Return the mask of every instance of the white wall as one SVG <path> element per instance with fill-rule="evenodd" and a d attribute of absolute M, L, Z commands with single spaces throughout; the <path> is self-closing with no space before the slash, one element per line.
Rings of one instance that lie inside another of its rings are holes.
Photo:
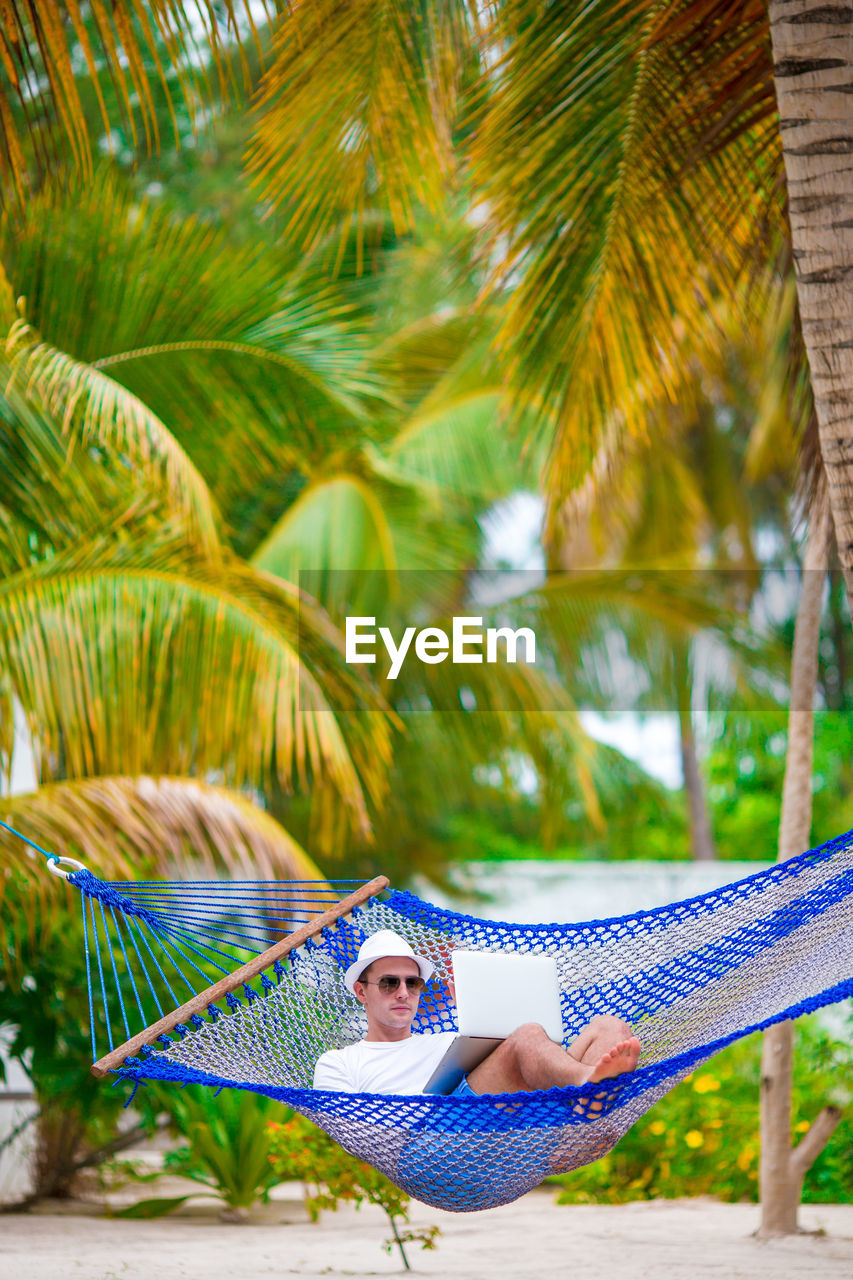
<path fill-rule="evenodd" d="M 623 915 L 696 896 L 748 876 L 773 864 L 765 862 L 669 862 L 634 860 L 621 862 L 532 860 L 512 862 L 473 862 L 453 873 L 456 887 L 452 894 L 446 894 L 423 882 L 413 887 L 415 892 L 438 905 L 485 918 L 525 924 L 570 923 Z M 490 895 L 490 902 L 481 901 L 471 892 L 471 888 Z"/>

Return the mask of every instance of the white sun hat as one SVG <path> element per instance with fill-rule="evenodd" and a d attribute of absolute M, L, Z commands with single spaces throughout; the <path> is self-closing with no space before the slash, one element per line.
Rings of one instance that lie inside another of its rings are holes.
<path fill-rule="evenodd" d="M 344 983 L 348 990 L 354 994 L 354 985 L 369 964 L 379 959 L 403 957 L 412 959 L 417 963 L 420 974 L 424 982 L 428 982 L 434 972 L 434 966 L 428 959 L 415 953 L 409 943 L 397 933 L 388 929 L 378 931 L 367 938 L 361 946 L 356 959 L 347 969 L 344 976 Z"/>

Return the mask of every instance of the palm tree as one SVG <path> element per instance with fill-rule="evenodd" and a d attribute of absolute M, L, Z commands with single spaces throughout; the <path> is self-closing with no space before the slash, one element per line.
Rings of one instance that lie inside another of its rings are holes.
<path fill-rule="evenodd" d="M 807 354 L 837 544 L 849 600 L 853 599 L 853 462 L 850 442 L 853 431 L 853 316 L 849 302 L 853 251 L 853 188 L 849 170 L 850 134 L 849 89 L 853 67 L 849 12 L 828 11 L 815 4 L 782 5 L 776 0 L 767 0 L 776 92 L 785 168 L 791 238 L 803 337 Z M 837 36 L 846 28 L 847 38 Z"/>
<path fill-rule="evenodd" d="M 817 683 L 822 604 L 831 533 L 828 504 L 821 494 L 813 512 L 804 559 L 792 657 L 788 741 L 780 826 L 778 855 L 780 862 L 796 855 L 809 845 L 812 809 L 812 769 L 815 695 Z M 760 1175 L 762 1213 L 760 1235 L 772 1236 L 796 1233 L 803 1179 L 840 1121 L 839 1109 L 829 1105 L 819 1113 L 798 1145 L 792 1149 L 791 1127 L 794 1033 L 791 1021 L 776 1025 L 764 1033 L 761 1079 L 761 1125 L 762 1141 Z"/>
<path fill-rule="evenodd" d="M 274 782 L 281 790 L 310 789 L 315 849 L 329 849 L 343 832 L 369 833 L 369 806 L 382 795 L 389 751 L 388 720 L 367 682 L 345 666 L 342 638 L 323 611 L 298 589 L 249 567 L 222 540 L 215 501 L 198 469 L 152 406 L 91 361 L 92 347 L 75 338 L 74 296 L 92 308 L 88 337 L 99 338 L 98 300 L 68 268 L 89 261 L 81 225 L 53 257 L 20 227 L 13 260 L 16 288 L 0 276 L 6 337 L 0 406 L 0 765 L 8 776 L 16 741 L 15 706 L 22 708 L 34 748 L 40 791 L 4 802 L 24 834 L 57 847 L 76 850 L 104 874 L 127 874 L 132 865 L 163 866 L 178 855 L 181 829 L 186 849 L 233 870 L 252 856 L 260 868 L 286 875 L 319 874 L 293 838 L 242 794 Z M 284 314 L 270 309 L 247 318 L 272 330 L 256 343 L 264 359 L 318 399 L 335 392 L 284 350 Z M 156 293 L 161 285 L 150 264 L 191 253 L 191 241 L 162 220 L 144 240 L 149 287 Z M 113 234 L 134 236 L 129 204 L 107 182 L 90 193 L 98 204 L 100 236 L 110 209 Z M 212 347 L 222 360 L 255 349 L 241 337 L 224 337 L 199 324 L 204 359 Z M 119 337 L 134 308 L 130 280 L 101 275 L 100 288 L 122 290 L 126 311 L 110 310 L 109 331 Z M 24 318 L 26 303 L 13 301 L 25 276 L 27 293 L 64 345 L 48 343 Z M 4 837 L 3 850 L 33 889 L 33 866 Z M 167 384 L 168 358 L 183 335 L 179 326 L 155 349 Z M 166 336 L 150 309 L 137 319 L 149 336 Z M 218 383 L 207 394 L 220 394 L 234 413 L 242 386 L 229 395 Z M 189 415 L 192 386 L 171 405 Z M 209 245 L 209 233 L 197 227 L 195 247 Z M 128 834 L 116 840 L 111 830 L 124 819 Z M 31 901 L 46 902 L 43 879 Z M 224 292 L 207 303 L 222 312 Z"/>
<path fill-rule="evenodd" d="M 416 26 L 409 5 L 395 6 L 394 38 L 379 46 L 371 18 L 341 27 L 321 5 L 282 33 L 266 82 L 253 162 L 269 193 L 287 199 L 294 224 L 307 229 L 322 220 L 329 203 L 302 155 L 333 155 L 337 180 L 331 200 L 338 214 L 352 175 L 374 168 L 376 196 L 405 217 L 405 191 L 424 201 L 457 172 L 448 142 L 467 108 L 470 145 L 461 168 L 486 213 L 490 245 L 499 257 L 495 275 L 514 280 L 502 333 L 514 381 L 528 405 L 547 406 L 552 445 L 546 480 L 553 532 L 567 497 L 588 472 L 603 440 L 644 435 L 649 420 L 686 395 L 696 363 L 707 359 L 706 313 L 745 275 L 793 260 L 803 340 L 842 569 L 853 601 L 853 354 L 849 277 L 853 255 L 853 187 L 848 180 L 850 45 L 836 31 L 848 21 L 813 3 L 796 9 L 750 0 L 734 6 L 704 0 L 633 6 L 607 2 L 578 8 L 517 0 L 488 10 L 484 34 L 471 7 L 442 8 L 445 32 Z M 332 44 L 338 60 L 360 45 L 375 54 L 348 77 L 334 61 L 339 112 L 295 132 Z M 359 145 L 343 147 L 334 135 L 342 120 Z M 417 182 L 409 181 L 414 149 L 406 146 L 409 133 L 420 150 Z M 749 303 L 759 313 L 767 293 L 756 287 Z M 469 57 L 446 56 L 462 44 Z M 388 82 L 408 90 L 392 96 Z"/>
<path fill-rule="evenodd" d="M 110 305 L 108 332 L 115 337 L 133 312 L 132 277 L 104 271 L 106 218 L 113 211 L 112 235 L 133 237 L 133 204 L 107 183 L 96 188 L 100 258 L 77 232 L 39 245 L 20 225 L 14 251 L 4 244 L 10 277 L 0 271 L 0 319 L 5 337 L 0 370 L 0 771 L 7 784 L 21 737 L 34 753 L 38 789 L 2 799 L 3 820 L 37 845 L 75 856 L 105 879 L 187 872 L 321 880 L 321 872 L 297 840 L 256 801 L 269 786 L 307 794 L 313 847 L 322 853 L 353 831 L 367 839 L 371 812 L 386 784 L 390 744 L 388 715 L 369 682 L 345 666 L 342 636 L 308 594 L 245 564 L 222 537 L 222 515 L 199 470 L 153 407 L 88 359 L 75 307 L 88 307 L 94 332 L 102 300 L 88 290 L 75 266 L 91 267 L 108 297 L 117 286 L 128 311 Z M 17 1025 L 16 1052 L 34 1051 L 33 1071 L 40 1104 L 39 1136 L 51 1155 L 44 1174 L 65 1184 L 79 1163 L 79 1148 L 101 1110 L 87 1088 L 84 1038 L 72 1027 L 81 980 L 65 956 L 78 916 L 40 860 L 4 829 L 0 841 L 0 895 L 7 924 L 1 986 L 5 1018 Z M 270 329 L 256 342 L 263 358 L 321 401 L 334 385 L 282 353 L 284 315 L 272 308 L 248 318 Z M 163 220 L 145 240 L 140 275 L 156 293 L 164 286 L 151 264 L 188 256 L 211 238 L 197 227 L 194 241 Z M 206 328 L 201 351 L 246 358 L 254 344 Z M 29 322 L 21 283 L 29 299 L 66 345 L 50 344 Z M 155 308 L 146 305 L 137 320 L 149 336 L 157 331 Z M 208 307 L 227 313 L 228 276 Z M 167 366 L 180 328 L 155 353 Z M 174 401 L 189 417 L 192 386 Z"/>
<path fill-rule="evenodd" d="M 429 828 L 436 802 L 475 806 L 482 794 L 474 770 L 493 766 L 506 772 L 519 753 L 536 760 L 540 774 L 561 759 L 566 786 L 549 790 L 556 804 L 579 791 L 595 814 L 588 745 L 562 684 L 521 667 L 478 673 L 475 717 L 461 709 L 459 675 L 448 665 L 426 687 L 415 673 L 382 691 L 406 730 L 395 738 L 394 804 L 386 805 L 390 738 L 366 685 L 328 662 L 341 640 L 297 589 L 307 587 L 340 625 L 347 612 L 379 611 L 392 625 L 428 607 L 437 624 L 471 596 L 469 582 L 480 557 L 476 517 L 497 498 L 536 478 L 535 456 L 524 475 L 507 432 L 494 429 L 503 409 L 503 374 L 488 348 L 490 313 L 472 309 L 478 291 L 470 228 L 454 221 L 391 253 L 372 286 L 380 301 L 367 302 L 364 282 L 329 284 L 315 261 L 257 233 L 234 253 L 226 235 L 158 207 L 141 211 L 126 184 L 102 174 L 92 186 L 69 192 L 45 188 L 17 218 L 0 223 L 0 251 L 16 281 L 6 305 L 31 317 L 12 321 L 9 349 L 16 375 L 71 440 L 152 473 L 181 517 L 173 549 L 209 587 L 230 578 L 234 596 L 291 610 L 287 621 L 307 668 L 316 661 L 318 686 L 353 711 L 345 737 L 351 760 L 335 741 L 336 717 L 319 714 L 316 760 L 295 759 L 297 778 L 310 778 L 312 788 L 292 787 L 276 744 L 284 784 L 257 757 L 231 782 L 255 787 L 325 860 L 348 853 L 365 866 L 373 833 L 399 836 L 404 816 L 414 833 Z M 432 725 L 412 707 L 457 708 L 444 722 L 443 741 L 450 770 L 411 807 L 398 803 L 411 789 L 402 784 L 419 752 L 433 753 Z M 575 609 L 560 615 L 578 639 L 595 611 L 636 606 L 638 595 L 625 580 L 606 575 L 573 586 Z M 677 606 L 666 594 L 642 600 L 646 614 L 699 626 L 715 616 L 697 600 Z M 137 732 L 128 735 L 141 771 L 200 771 L 197 759 L 153 765 Z M 185 707 L 207 706 L 206 681 L 227 692 L 219 673 L 193 668 Z M 233 546 L 252 558 L 255 574 L 239 563 L 219 533 L 222 528 Z M 185 713 L 177 739 L 199 735 Z M 130 728 L 110 723 L 116 744 Z M 125 548 L 128 565 L 143 551 Z M 259 734 L 265 721 L 249 711 Z M 436 847 L 421 845 L 428 863 Z"/>
<path fill-rule="evenodd" d="M 604 422 L 615 412 L 622 428 L 640 427 L 650 401 L 669 402 L 681 389 L 672 343 L 675 328 L 689 336 L 717 288 L 727 289 L 753 256 L 784 251 L 790 223 L 803 329 L 842 564 L 850 588 L 853 558 L 846 505 L 852 361 L 845 283 L 852 252 L 843 122 L 851 56 L 816 2 L 793 15 L 761 0 L 670 0 L 660 5 L 537 6 L 530 0 L 507 0 L 486 10 L 461 0 L 432 12 L 398 0 L 388 10 L 356 5 L 344 20 L 330 1 L 290 10 L 275 3 L 268 11 L 274 39 L 258 101 L 263 111 L 250 158 L 266 196 L 286 203 L 290 225 L 315 242 L 351 210 L 362 220 L 380 205 L 401 229 L 412 225 L 417 204 L 441 206 L 448 182 L 469 174 L 475 200 L 484 200 L 490 237 L 519 276 L 503 332 L 528 395 L 552 403 L 557 426 L 548 477 L 556 511 L 583 471 Z M 223 21 L 260 55 L 263 45 L 249 7 L 206 11 L 201 30 L 192 30 L 180 2 L 162 5 L 157 32 L 132 5 L 113 5 L 115 31 L 103 16 L 57 22 L 52 4 L 11 5 L 2 26 L 0 163 L 24 195 L 30 152 L 47 164 L 61 134 L 81 169 L 91 167 L 92 139 L 72 67 L 72 52 L 85 58 L 104 130 L 122 123 L 131 137 L 159 143 L 155 98 L 198 116 L 212 77 L 188 53 L 193 39 L 209 48 L 222 85 L 237 90 Z M 102 89 L 112 75 L 116 97 Z"/>
<path fill-rule="evenodd" d="M 508 0 L 485 11 L 465 3 L 443 6 L 422 22 L 421 10 L 400 2 L 381 15 L 369 6 L 351 10 L 345 23 L 331 4 L 306 6 L 277 27 L 272 59 L 260 89 L 261 116 L 249 160 L 266 195 L 281 203 L 293 228 L 312 242 L 346 212 L 362 217 L 379 205 L 401 226 L 411 225 L 417 203 L 438 206 L 449 183 L 466 180 L 472 199 L 484 209 L 489 243 L 499 253 L 496 276 L 515 275 L 502 332 L 515 379 L 527 399 L 548 407 L 555 429 L 548 478 L 554 516 L 595 452 L 602 430 L 642 431 L 652 405 L 665 406 L 684 393 L 685 352 L 701 357 L 708 336 L 703 317 L 718 292 L 725 294 L 752 263 L 786 259 L 789 209 L 800 309 L 839 545 L 848 545 L 844 448 L 851 396 L 850 318 L 843 293 L 852 250 L 842 122 L 850 54 L 836 38 L 832 58 L 821 55 L 826 13 L 817 5 L 771 23 L 776 49 L 771 57 L 769 10 L 758 0 L 723 6 L 714 0 L 672 0 L 661 5 L 540 6 L 528 0 Z M 821 195 L 801 194 L 801 184 L 819 181 Z M 842 551 L 842 566 L 850 578 L 853 551 Z M 830 227 L 818 225 L 830 201 Z"/>
<path fill-rule="evenodd" d="M 650 418 L 687 392 L 683 373 L 705 358 L 705 314 L 754 260 L 785 262 L 789 233 L 822 453 L 848 596 L 853 599 L 850 474 L 853 463 L 853 326 L 846 295 L 853 245 L 845 103 L 852 55 L 817 4 L 792 14 L 777 4 L 666 3 L 659 6 L 541 6 L 522 0 L 489 10 L 485 34 L 470 6 L 444 7 L 436 21 L 417 28 L 409 5 L 395 6 L 391 38 L 381 41 L 373 14 L 341 25 L 325 6 L 313 6 L 282 31 L 261 98 L 265 109 L 252 159 L 268 193 L 287 202 L 293 225 L 309 231 L 345 208 L 360 212 L 370 171 L 377 199 L 405 221 L 408 198 L 429 202 L 456 171 L 450 139 L 467 107 L 476 124 L 467 158 L 475 198 L 483 202 L 501 279 L 513 275 L 503 332 L 514 379 L 528 404 L 546 405 L 554 434 L 547 480 L 554 529 L 566 498 L 585 475 L 606 434 L 642 435 Z M 328 65 L 337 110 L 322 118 L 310 113 L 308 99 L 328 101 L 317 83 Z M 336 177 L 328 197 L 309 158 Z M 372 54 L 350 72 L 353 50 L 370 48 Z M 462 46 L 468 58 L 447 55 Z"/>
<path fill-rule="evenodd" d="M 793 394 L 789 359 L 792 292 L 782 289 L 761 324 L 746 335 L 730 307 L 714 316 L 729 336 L 725 359 L 696 373 L 687 402 L 650 418 L 643 435 L 626 439 L 615 433 L 601 444 L 585 481 L 565 500 L 553 538 L 552 562 L 568 568 L 647 565 L 663 573 L 700 572 L 736 614 L 746 615 L 761 583 L 762 569 L 755 545 L 758 532 L 787 538 L 788 498 L 796 472 L 799 442 L 806 430 L 811 401 Z M 691 846 L 695 860 L 710 860 L 716 855 L 697 751 L 695 711 L 729 696 L 736 682 L 744 696 L 761 698 L 754 690 L 771 673 L 783 675 L 783 649 L 770 641 L 760 654 L 729 642 L 708 667 L 707 639 L 696 645 L 682 634 L 669 633 L 654 647 L 637 634 L 627 636 L 629 653 L 643 664 L 644 680 L 639 679 L 634 707 L 670 707 L 677 713 Z M 609 694 L 590 687 L 583 701 L 594 705 Z M 697 664 L 706 674 L 695 681 Z"/>
<path fill-rule="evenodd" d="M 524 579 L 498 607 L 486 607 L 477 594 L 480 549 L 475 520 L 492 502 L 522 487 L 534 487 L 539 462 L 534 452 L 520 459 L 513 437 L 525 428 L 506 407 L 506 372 L 489 348 L 497 309 L 475 306 L 480 286 L 475 233 L 465 222 L 446 214 L 444 220 L 419 224 L 411 239 L 388 250 L 373 285 L 377 300 L 364 320 L 375 378 L 385 387 L 365 432 L 332 431 L 325 443 L 315 435 L 310 453 L 292 441 L 291 500 L 251 554 L 253 564 L 305 585 L 342 627 L 346 616 L 367 614 L 400 631 L 413 619 L 449 630 L 453 613 L 484 616 L 486 626 L 523 618 L 536 631 L 547 675 L 522 666 L 461 672 L 448 663 L 426 673 L 417 663 L 380 687 L 405 731 L 396 738 L 389 798 L 376 818 L 376 838 L 388 866 L 433 872 L 444 863 L 437 848 L 450 812 L 476 811 L 486 793 L 478 778 L 490 770 L 506 782 L 523 757 L 540 780 L 549 777 L 541 814 L 544 829 L 554 830 L 571 797 L 582 796 L 594 825 L 605 823 L 595 798 L 596 751 L 580 727 L 577 706 L 594 675 L 611 667 L 605 643 L 591 637 L 617 622 L 667 663 L 670 648 L 704 625 L 722 635 L 725 600 L 683 575 L 665 588 L 647 577 L 645 593 L 637 593 L 629 575 L 603 571 L 553 577 L 544 591 Z M 655 522 L 639 517 L 631 533 L 638 553 L 630 567 L 656 564 L 650 547 L 640 550 L 637 528 L 642 524 L 649 542 Z M 681 485 L 662 489 L 683 494 L 703 471 L 681 458 Z M 687 544 L 676 520 L 666 520 L 668 555 Z M 754 667 L 756 653 L 730 636 L 726 647 Z M 728 511 L 742 526 L 747 508 L 727 490 Z M 347 852 L 366 871 L 361 849 Z M 666 455 L 678 465 L 678 453 L 667 440 Z M 705 503 L 721 507 L 722 498 L 705 493 Z M 663 626 L 665 646 L 651 639 Z M 419 762 L 432 761 L 428 780 Z"/>

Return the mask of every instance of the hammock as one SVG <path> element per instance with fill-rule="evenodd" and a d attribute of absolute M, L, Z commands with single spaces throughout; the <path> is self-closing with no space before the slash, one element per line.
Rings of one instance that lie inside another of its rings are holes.
<path fill-rule="evenodd" d="M 720 890 L 654 910 L 582 924 L 529 926 L 492 922 L 437 908 L 378 879 L 354 891 L 351 882 L 105 883 L 74 862 L 68 878 L 81 892 L 95 1059 L 98 1027 L 105 1030 L 110 1050 L 92 1069 L 136 1082 L 159 1081 L 248 1089 L 279 1100 L 316 1122 L 352 1154 L 371 1163 L 418 1200 L 449 1210 L 475 1210 L 510 1202 L 553 1173 L 571 1170 L 604 1154 L 658 1099 L 704 1060 L 741 1036 L 853 995 L 853 832 Z M 566 1044 L 597 1014 L 617 1014 L 631 1023 L 643 1046 L 640 1069 L 593 1085 L 473 1098 L 339 1094 L 311 1089 L 314 1064 L 323 1051 L 359 1040 L 364 1033 L 363 1010 L 344 987 L 343 974 L 365 937 L 380 928 L 393 928 L 435 963 L 438 979 L 427 988 L 413 1031 L 427 1033 L 456 1028 L 453 1008 L 445 987 L 453 947 L 553 954 L 558 960 Z M 146 1026 L 153 1010 L 160 1019 L 135 1036 L 130 1021 Z"/>

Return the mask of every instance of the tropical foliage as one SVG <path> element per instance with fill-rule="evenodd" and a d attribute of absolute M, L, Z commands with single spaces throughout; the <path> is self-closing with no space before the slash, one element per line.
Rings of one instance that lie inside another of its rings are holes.
<path fill-rule="evenodd" d="M 758 1197 L 758 1161 L 760 1142 L 755 1102 L 759 1084 L 761 1051 L 760 1037 L 753 1037 L 729 1048 L 691 1074 L 622 1139 L 613 1152 L 585 1169 L 561 1176 L 560 1203 L 623 1203 L 628 1201 L 710 1194 L 728 1202 L 755 1201 Z M 842 1027 L 833 1033 L 812 1018 L 798 1024 L 793 1120 L 796 1137 L 807 1131 L 817 1111 L 830 1099 L 842 1107 L 849 1104 L 849 1089 L 844 1083 L 850 1056 Z M 851 1120 L 848 1115 L 805 1177 L 804 1200 L 811 1203 L 849 1203 L 853 1198 L 853 1166 L 850 1141 Z"/>
<path fill-rule="evenodd" d="M 116 337 L 133 347 L 131 277 L 104 277 L 90 290 L 79 270 L 96 277 L 94 243 L 133 239 L 133 225 L 146 227 L 133 270 L 149 289 L 138 299 L 137 322 L 149 337 L 187 337 L 151 313 L 165 282 L 141 262 L 188 259 L 205 295 L 204 271 L 192 252 L 209 238 L 202 228 L 179 228 L 163 217 L 138 223 L 126 197 L 106 179 L 89 193 L 95 225 L 59 216 L 54 237 L 22 234 L 4 249 L 18 289 L 24 289 L 63 346 L 49 344 L 22 318 L 13 319 L 11 285 L 6 284 L 8 337 L 2 405 L 0 650 L 3 656 L 1 764 L 8 775 L 15 743 L 14 703 L 23 709 L 41 783 L 52 783 L 51 797 L 17 798 L 11 808 L 25 835 L 62 836 L 62 847 L 93 855 L 104 873 L 128 868 L 119 850 L 107 850 L 96 816 L 110 805 L 130 830 L 144 790 L 149 819 L 158 816 L 175 832 L 177 816 L 213 803 L 207 822 L 186 824 L 196 834 L 194 852 L 212 854 L 215 788 L 140 785 L 139 776 L 211 776 L 230 787 L 311 787 L 313 832 L 320 848 L 345 830 L 369 830 L 368 799 L 380 797 L 388 758 L 388 719 L 367 683 L 344 665 L 341 638 L 327 616 L 296 588 L 246 566 L 222 539 L 218 505 L 201 473 L 150 401 L 154 385 L 168 397 L 170 423 L 184 413 L 206 420 L 204 399 L 187 376 L 193 365 L 184 351 L 183 396 L 167 379 L 175 341 L 154 344 L 160 374 L 134 391 L 95 365 L 99 340 L 106 360 L 116 357 Z M 237 353 L 290 371 L 298 387 L 317 378 L 284 352 L 286 321 L 273 309 L 270 286 L 266 316 L 273 332 L 253 347 L 227 315 L 212 331 L 193 306 L 192 331 L 217 349 L 220 362 Z M 247 832 L 254 811 L 258 830 L 250 839 L 280 871 L 309 866 L 291 839 L 235 795 L 230 817 Z M 245 387 L 236 386 L 229 400 L 222 379 L 218 385 L 226 421 L 230 409 L 249 430 Z M 132 262 L 132 244 L 123 243 L 110 262 Z M 117 313 L 103 290 L 117 287 L 124 303 Z M 67 306 L 68 279 L 76 278 L 77 309 Z M 203 464 L 206 456 L 201 430 L 192 443 Z M 266 319 L 252 292 L 254 324 Z M 111 315 L 110 325 L 98 333 L 98 314 Z M 79 327 L 83 310 L 93 319 L 85 331 Z"/>
<path fill-rule="evenodd" d="M 388 1252 L 398 1247 L 405 1269 L 411 1269 L 405 1249 L 406 1244 L 417 1243 L 424 1249 L 436 1249 L 436 1238 L 441 1234 L 438 1227 L 412 1228 L 399 1225 L 408 1223 L 409 1196 L 375 1169 L 347 1153 L 323 1131 L 302 1116 L 294 1115 L 287 1122 L 269 1125 L 272 1168 L 282 1177 L 296 1178 L 306 1183 L 306 1203 L 313 1220 L 317 1220 L 322 1210 L 336 1210 L 341 1203 L 351 1203 L 357 1208 L 363 1203 L 376 1205 L 386 1213 L 393 1235 L 383 1243 Z"/>
<path fill-rule="evenodd" d="M 145 735 L 132 735 L 140 770 L 182 772 L 219 768 L 228 782 L 258 787 L 292 833 L 327 859 L 348 850 L 355 870 L 370 869 L 372 844 L 397 847 L 382 869 L 427 867 L 442 860 L 436 809 L 475 807 L 484 795 L 473 765 L 507 776 L 518 756 L 528 757 L 555 797 L 543 810 L 552 822 L 566 795 L 579 797 L 600 827 L 589 745 L 577 726 L 571 683 L 608 665 L 592 638 L 630 618 L 640 639 L 657 625 L 677 630 L 711 624 L 733 636 L 732 619 L 701 585 L 660 580 L 639 592 L 635 578 L 609 572 L 556 582 L 509 605 L 487 608 L 476 601 L 482 538 L 476 519 L 494 500 L 535 479 L 535 459 L 520 467 L 505 395 L 506 373 L 488 348 L 495 318 L 474 306 L 479 289 L 475 234 L 452 216 L 377 256 L 371 273 L 329 279 L 321 263 L 258 231 L 235 249 L 225 233 L 173 215 L 164 203 L 140 208 L 127 186 L 104 172 L 93 185 L 69 195 L 50 187 L 0 230 L 0 245 L 29 321 L 13 320 L 12 366 L 31 399 L 40 395 L 69 438 L 149 467 L 179 521 L 183 575 L 176 588 L 199 591 L 219 617 L 220 599 L 207 588 L 220 581 L 252 617 L 242 634 L 256 642 L 243 661 L 221 652 L 227 670 L 187 662 L 180 647 L 168 664 L 196 677 L 168 686 L 195 719 L 192 757 L 178 747 L 191 730 L 159 696 L 158 707 L 176 741 L 161 764 L 149 763 Z M 396 719 L 384 719 L 374 694 L 340 665 L 340 641 L 304 596 L 305 589 L 342 625 L 346 613 L 379 613 L 389 626 L 419 615 L 437 625 L 461 606 L 492 621 L 534 620 L 559 665 L 568 640 L 589 653 L 576 678 L 524 666 L 467 670 L 464 682 L 449 664 L 381 689 Z M 313 733 L 273 689 L 276 660 L 262 623 L 272 616 L 300 656 L 300 710 L 312 712 Z M 234 736 L 200 755 L 206 729 L 196 710 L 207 706 L 220 734 L 226 724 Z M 237 708 L 224 718 L 205 691 L 211 683 Z M 398 725 L 393 776 L 386 782 L 391 730 Z M 416 780 L 418 759 L 435 760 L 431 778 Z M 134 650 L 121 657 L 124 668 L 151 663 Z M 254 574 L 235 559 L 235 551 L 252 558 Z M 253 696 L 245 678 L 263 672 Z M 69 716 L 79 717 L 79 701 L 67 700 Z M 111 730 L 123 743 L 127 721 Z"/>
<path fill-rule="evenodd" d="M 769 858 L 778 839 L 781 792 L 787 743 L 786 709 L 768 704 L 746 713 L 735 700 L 720 721 L 720 733 L 713 739 L 706 763 L 709 799 L 721 857 L 742 856 L 750 848 L 764 849 Z M 813 809 L 812 841 L 816 844 L 833 838 L 841 831 L 853 828 L 853 776 L 851 772 L 851 727 L 849 713 L 822 712 L 817 715 L 814 744 Z"/>
<path fill-rule="evenodd" d="M 548 441 L 554 514 L 608 438 L 645 436 L 650 421 L 690 398 L 696 367 L 709 357 L 708 312 L 757 266 L 788 262 L 784 182 L 767 9 L 761 0 L 723 6 L 716 0 L 669 0 L 657 6 L 600 0 L 583 8 L 509 0 L 483 8 L 463 0 L 440 6 L 351 4 L 345 14 L 330 0 L 288 9 L 270 6 L 258 31 L 249 6 L 226 5 L 224 20 L 240 38 L 239 54 L 223 37 L 222 16 L 208 7 L 196 36 L 212 53 L 209 69 L 187 57 L 188 21 L 181 2 L 164 4 L 156 31 L 133 5 L 114 5 L 114 31 L 98 11 L 86 22 L 75 9 L 64 29 L 41 3 L 11 11 L 3 61 L 4 162 L 23 188 L 34 142 L 20 70 L 28 59 L 45 73 L 41 104 L 70 141 L 77 168 L 87 172 L 99 129 L 138 153 L 144 134 L 150 151 L 167 131 L 179 138 L 218 82 L 218 103 L 248 84 L 259 84 L 248 162 L 263 198 L 277 207 L 290 242 L 302 248 L 336 238 L 343 254 L 353 219 L 361 247 L 389 220 L 398 233 L 414 228 L 421 209 L 442 210 L 451 191 L 463 190 L 485 217 L 482 241 L 486 285 L 513 280 L 500 330 L 515 388 L 536 407 L 535 428 Z M 76 45 L 90 75 L 82 98 L 70 70 Z M 763 311 L 761 287 L 748 302 L 754 314 Z"/>
<path fill-rule="evenodd" d="M 209 1090 L 191 1086 L 182 1090 L 167 1090 L 155 1087 L 145 1101 L 146 1110 L 163 1111 L 168 1115 L 173 1132 L 182 1140 L 164 1156 L 163 1172 L 185 1178 L 200 1185 L 222 1202 L 226 1220 L 241 1221 L 256 1202 L 267 1202 L 271 1188 L 281 1179 L 272 1162 L 271 1123 L 286 1112 L 282 1106 L 260 1095 L 236 1090 L 227 1090 L 217 1095 Z M 116 1216 L 138 1218 L 157 1218 L 179 1207 L 194 1193 L 173 1197 L 155 1197 L 139 1200 Z"/>

